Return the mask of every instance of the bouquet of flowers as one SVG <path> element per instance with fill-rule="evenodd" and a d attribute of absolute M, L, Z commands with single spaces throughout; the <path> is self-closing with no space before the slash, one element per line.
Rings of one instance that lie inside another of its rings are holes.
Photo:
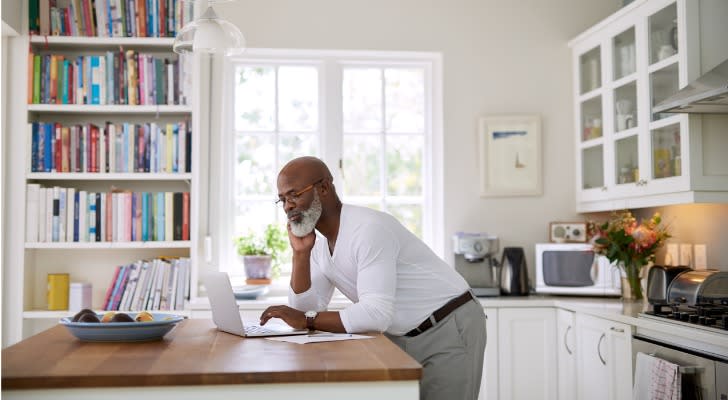
<path fill-rule="evenodd" d="M 639 280 L 641 268 L 649 263 L 654 261 L 656 252 L 670 236 L 666 227 L 661 226 L 661 216 L 656 212 L 650 220 L 642 220 L 639 225 L 629 210 L 614 212 L 614 218 L 600 225 L 589 221 L 588 229 L 592 239 L 593 249 L 596 254 L 604 255 L 612 262 L 623 268 L 631 289 L 632 297 L 642 299 L 642 292 Z"/>

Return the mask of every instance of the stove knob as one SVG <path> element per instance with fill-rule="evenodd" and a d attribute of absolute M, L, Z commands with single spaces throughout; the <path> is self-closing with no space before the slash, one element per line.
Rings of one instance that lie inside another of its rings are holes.
<path fill-rule="evenodd" d="M 706 317 L 702 316 L 700 316 L 698 322 L 702 325 L 706 325 Z"/>
<path fill-rule="evenodd" d="M 698 315 L 692 314 L 689 317 L 689 322 L 693 323 L 697 323 L 699 318 Z"/>
<path fill-rule="evenodd" d="M 688 321 L 690 314 L 687 312 L 681 312 L 680 315 L 680 320 L 683 321 Z"/>
<path fill-rule="evenodd" d="M 724 330 L 728 330 L 728 314 L 722 316 L 722 326 Z"/>
<path fill-rule="evenodd" d="M 714 325 L 716 322 L 716 318 L 710 317 L 705 317 L 705 324 L 709 326 Z"/>
<path fill-rule="evenodd" d="M 680 312 L 676 311 L 673 311 L 671 317 L 674 319 L 679 320 L 680 318 Z"/>

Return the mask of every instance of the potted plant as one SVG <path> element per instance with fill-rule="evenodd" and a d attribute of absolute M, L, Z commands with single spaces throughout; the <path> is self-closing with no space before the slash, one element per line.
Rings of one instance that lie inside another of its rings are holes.
<path fill-rule="evenodd" d="M 235 238 L 235 243 L 238 255 L 242 258 L 248 283 L 250 284 L 255 283 L 261 284 L 270 283 L 271 279 L 280 275 L 280 265 L 282 254 L 288 249 L 287 234 L 283 229 L 273 224 L 269 224 L 263 232 L 256 232 L 251 230 L 248 234 Z"/>

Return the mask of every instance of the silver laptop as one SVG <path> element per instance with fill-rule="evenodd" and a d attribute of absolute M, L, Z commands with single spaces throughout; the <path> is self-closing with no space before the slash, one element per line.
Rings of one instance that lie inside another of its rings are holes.
<path fill-rule="evenodd" d="M 219 330 L 236 335 L 246 337 L 256 337 L 279 336 L 306 334 L 308 330 L 298 330 L 288 327 L 269 326 L 270 325 L 262 326 L 258 324 L 244 326 L 234 294 L 227 272 L 210 272 L 201 277 L 206 288 L 212 312 L 213 320 Z"/>

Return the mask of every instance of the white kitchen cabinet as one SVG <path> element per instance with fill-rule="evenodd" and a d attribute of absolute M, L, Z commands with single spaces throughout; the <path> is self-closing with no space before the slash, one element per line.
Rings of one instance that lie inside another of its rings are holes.
<path fill-rule="evenodd" d="M 574 312 L 561 309 L 556 309 L 557 349 L 557 362 L 558 384 L 557 391 L 559 400 L 576 400 L 576 381 L 577 377 L 576 370 L 576 343 L 575 316 Z"/>
<path fill-rule="evenodd" d="M 500 308 L 497 312 L 497 341 L 491 335 L 489 329 L 488 345 L 486 349 L 486 384 L 487 398 L 504 400 L 515 399 L 557 399 L 556 350 L 556 310 L 552 308 Z M 491 385 L 496 386 L 492 381 L 497 375 L 497 391 L 491 390 Z"/>
<path fill-rule="evenodd" d="M 487 339 L 485 351 L 485 355 L 479 400 L 494 399 L 498 399 L 498 379 L 499 375 L 498 366 L 498 308 L 490 308 L 486 307 L 484 310 L 486 317 L 486 329 Z"/>
<path fill-rule="evenodd" d="M 632 398 L 631 326 L 624 324 L 588 315 L 576 313 L 576 332 L 577 386 L 577 398 L 595 400 L 619 400 Z"/>
<path fill-rule="evenodd" d="M 576 145 L 577 211 L 584 212 L 702 202 L 728 202 L 728 166 L 722 156 L 728 147 L 728 115 L 653 114 L 651 108 L 728 57 L 728 47 L 720 38 L 728 37 L 728 2 L 711 0 L 643 0 L 633 2 L 571 41 L 573 55 Z"/>

